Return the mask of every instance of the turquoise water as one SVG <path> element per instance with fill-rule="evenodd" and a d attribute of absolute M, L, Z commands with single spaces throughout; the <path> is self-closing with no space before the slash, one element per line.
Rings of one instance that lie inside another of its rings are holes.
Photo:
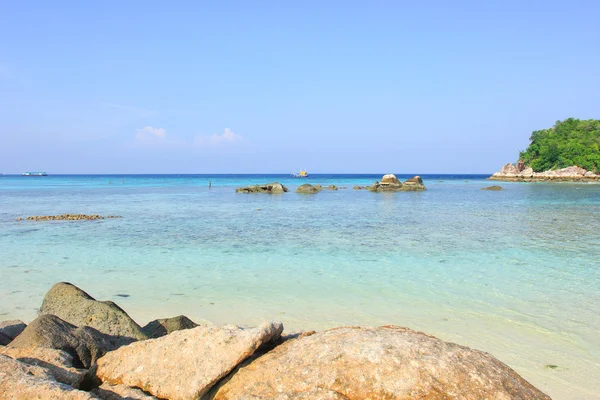
<path fill-rule="evenodd" d="M 503 192 L 480 191 L 491 183 L 482 176 L 425 176 L 426 193 L 374 193 L 352 190 L 353 185 L 371 184 L 379 175 L 323 175 L 302 180 L 270 175 L 186 176 L 59 176 L 37 177 L 0 176 L 0 320 L 18 318 L 27 321 L 33 319 L 46 291 L 57 281 L 71 281 L 97 298 L 115 300 L 142 325 L 154 318 L 184 314 L 194 319 L 253 326 L 265 319 L 282 320 L 288 330 L 321 329 L 341 325 L 369 325 L 396 324 L 428 332 L 444 339 L 490 352 L 556 399 L 600 399 L 600 247 L 598 242 L 600 223 L 600 184 L 502 183 Z M 124 218 L 96 221 L 52 222 L 15 221 L 19 217 L 64 213 L 120 214 Z M 289 186 L 292 192 L 280 195 L 235 194 L 234 187 L 277 180 Z M 346 190 L 324 191 L 315 195 L 297 195 L 292 189 L 305 182 L 347 186 Z"/>

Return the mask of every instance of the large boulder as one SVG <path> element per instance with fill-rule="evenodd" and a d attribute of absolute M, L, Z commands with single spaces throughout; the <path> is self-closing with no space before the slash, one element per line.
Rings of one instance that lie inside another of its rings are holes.
<path fill-rule="evenodd" d="M 397 179 L 395 175 L 391 174 L 388 174 L 383 177 L 381 181 L 377 181 L 371 186 L 366 187 L 368 190 L 374 192 L 388 192 L 411 191 L 422 191 L 427 190 L 423 183 L 422 179 L 418 176 L 411 178 L 402 183 Z"/>
<path fill-rule="evenodd" d="M 50 314 L 58 316 L 63 320 L 77 326 L 89 326 L 105 334 L 126 339 L 142 340 L 147 339 L 140 326 L 130 318 L 128 314 L 113 302 L 109 301 L 98 301 L 82 290 L 69 283 L 62 282 L 54 285 L 47 293 L 40 309 L 40 314 Z"/>
<path fill-rule="evenodd" d="M 318 186 L 314 186 L 310 184 L 305 184 L 301 185 L 296 189 L 296 193 L 307 194 L 312 194 L 317 193 L 322 190 L 322 187 Z"/>
<path fill-rule="evenodd" d="M 53 375 L 47 370 L 41 367 L 28 365 L 15 360 L 7 356 L 0 355 L 0 399 L 23 400 L 37 399 L 44 400 L 85 400 L 98 399 L 93 395 L 83 391 L 77 390 L 67 385 L 55 381 Z"/>
<path fill-rule="evenodd" d="M 501 175 L 518 175 L 520 171 L 518 169 L 515 165 L 511 163 L 506 163 L 502 168 L 500 172 Z"/>
<path fill-rule="evenodd" d="M 0 322 L 0 333 L 5 335 L 12 339 L 16 338 L 21 332 L 25 329 L 26 325 L 25 323 L 19 320 L 10 320 L 6 321 Z"/>
<path fill-rule="evenodd" d="M 104 400 L 159 400 L 155 397 L 147 394 L 140 389 L 131 387 L 124 385 L 112 385 L 104 383 L 100 386 L 92 390 L 92 393 Z"/>
<path fill-rule="evenodd" d="M 236 189 L 236 193 L 260 193 L 277 194 L 281 194 L 285 192 L 289 192 L 289 189 L 283 185 L 277 182 L 261 185 L 253 185 Z"/>
<path fill-rule="evenodd" d="M 301 399 L 307 398 L 356 400 L 363 399 L 502 399 L 541 400 L 550 398 L 527 382 L 507 366 L 489 354 L 440 340 L 430 335 L 395 326 L 375 327 L 343 327 L 288 341 L 238 370 L 230 379 L 214 390 L 214 400 L 235 399 Z"/>
<path fill-rule="evenodd" d="M 193 329 L 178 331 L 163 337 L 134 343 L 107 354 L 98 361 L 96 375 L 102 382 L 137 387 L 157 397 L 178 400 L 197 399 L 202 397 L 212 386 L 236 367 L 242 361 L 253 354 L 261 345 L 280 338 L 283 327 L 282 323 L 270 322 L 255 328 L 243 329 L 236 326 L 209 327 L 201 326 Z"/>
<path fill-rule="evenodd" d="M 4 347 L 0 349 L 0 354 L 11 357 L 11 358 L 26 364 L 45 368 L 52 374 L 57 381 L 78 389 L 84 379 L 86 374 L 87 370 L 83 369 L 77 369 L 73 367 L 73 357 L 64 351 L 49 348 L 33 347 L 22 348 Z"/>
<path fill-rule="evenodd" d="M 123 345 L 131 343 L 132 339 L 126 339 L 103 334 L 91 327 L 78 327 L 67 322 L 54 315 L 45 314 L 40 316 L 30 323 L 24 331 L 7 346 L 14 348 L 25 348 L 38 347 L 62 350 L 69 354 L 73 357 L 73 366 L 80 368 L 88 368 L 102 355 Z"/>
<path fill-rule="evenodd" d="M 385 185 L 401 185 L 400 181 L 397 178 L 394 174 L 385 174 L 380 181 L 380 184 Z"/>
<path fill-rule="evenodd" d="M 199 325 L 195 323 L 185 316 L 181 315 L 175 317 L 163 319 L 159 319 L 151 321 L 147 325 L 142 328 L 145 334 L 150 338 L 156 338 L 164 336 L 176 331 L 195 328 Z"/>
<path fill-rule="evenodd" d="M 420 176 L 414 176 L 414 177 L 407 180 L 402 184 L 402 191 L 422 191 L 426 190 L 426 186 L 425 188 L 423 181 Z"/>

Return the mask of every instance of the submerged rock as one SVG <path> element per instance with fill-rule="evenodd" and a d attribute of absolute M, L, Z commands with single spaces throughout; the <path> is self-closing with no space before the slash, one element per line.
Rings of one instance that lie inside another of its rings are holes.
<path fill-rule="evenodd" d="M 314 186 L 310 184 L 302 184 L 296 189 L 296 193 L 307 194 L 312 194 L 320 192 L 322 189 L 321 185 Z"/>
<path fill-rule="evenodd" d="M 66 384 L 75 388 L 79 388 L 80 384 L 84 379 L 87 370 L 74 368 L 73 363 L 73 357 L 65 351 L 50 348 L 34 347 L 21 348 L 5 347 L 0 349 L 0 353 L 11 358 L 26 364 L 45 368 L 52 374 L 57 381 Z"/>
<path fill-rule="evenodd" d="M 289 192 L 289 189 L 283 185 L 277 182 L 261 185 L 253 185 L 236 189 L 236 193 L 261 193 L 276 194 L 280 194 L 285 192 Z"/>
<path fill-rule="evenodd" d="M 67 385 L 55 381 L 51 372 L 44 368 L 28 365 L 15 360 L 7 356 L 0 355 L 0 399 L 23 400 L 37 399 L 60 400 L 89 400 L 97 398 L 89 393 L 75 389 Z"/>
<path fill-rule="evenodd" d="M 164 336 L 176 331 L 195 328 L 199 325 L 195 323 L 185 316 L 181 315 L 175 317 L 163 319 L 158 319 L 150 322 L 145 326 L 142 329 L 146 335 L 150 338 L 156 338 Z"/>
<path fill-rule="evenodd" d="M 157 397 L 178 400 L 197 399 L 201 397 L 217 382 L 231 371 L 241 362 L 250 356 L 263 344 L 279 338 L 284 326 L 277 322 L 269 322 L 255 328 L 243 329 L 236 326 L 210 327 L 201 326 L 196 328 L 174 332 L 161 338 L 133 343 L 107 354 L 98 361 L 96 375 L 103 383 L 120 384 L 141 388 Z"/>
<path fill-rule="evenodd" d="M 74 366 L 88 368 L 100 357 L 107 352 L 115 349 L 132 341 L 105 335 L 90 327 L 78 327 L 67 322 L 54 315 L 41 315 L 29 324 L 25 330 L 7 346 L 14 348 L 33 348 L 38 347 L 62 350 L 72 356 Z"/>
<path fill-rule="evenodd" d="M 493 185 L 494 186 L 485 187 L 480 190 L 493 191 L 500 191 L 504 190 L 501 186 Z"/>
<path fill-rule="evenodd" d="M 1 333 L 12 339 L 16 337 L 25 329 L 27 325 L 23 322 L 19 320 L 11 320 L 7 321 L 0 322 L 0 333 Z"/>
<path fill-rule="evenodd" d="M 288 341 L 240 369 L 214 391 L 214 400 L 235 399 L 343 399 L 347 400 L 382 399 L 500 399 L 542 400 L 550 398 L 527 382 L 507 366 L 489 354 L 440 340 L 430 335 L 395 326 L 375 327 L 342 327 Z"/>
<path fill-rule="evenodd" d="M 63 320 L 77 326 L 89 326 L 105 334 L 125 339 L 140 340 L 148 338 L 137 323 L 130 318 L 128 314 L 112 301 L 98 301 L 82 290 L 69 283 L 61 282 L 56 284 L 49 290 L 44 299 L 40 311 L 40 315 L 49 314 L 55 315 Z"/>

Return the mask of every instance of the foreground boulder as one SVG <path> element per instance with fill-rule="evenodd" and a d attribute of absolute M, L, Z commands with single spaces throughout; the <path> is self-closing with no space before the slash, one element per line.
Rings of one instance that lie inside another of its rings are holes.
<path fill-rule="evenodd" d="M 25 323 L 19 320 L 11 320 L 7 321 L 0 322 L 0 332 L 11 339 L 13 339 L 16 337 L 25 329 L 26 325 Z"/>
<path fill-rule="evenodd" d="M 92 393 L 104 400 L 159 400 L 155 397 L 144 393 L 141 389 L 129 387 L 124 385 L 112 385 L 104 383 L 100 386 L 92 390 Z"/>
<path fill-rule="evenodd" d="M 343 327 L 288 341 L 238 370 L 230 379 L 214 390 L 214 400 L 233 399 L 343 399 L 347 400 L 378 399 L 529 399 L 541 400 L 550 398 L 526 381 L 510 368 L 489 354 L 440 340 L 430 335 L 395 326 L 375 327 Z"/>
<path fill-rule="evenodd" d="M 73 357 L 73 366 L 88 368 L 100 357 L 105 353 L 131 342 L 118 337 L 113 337 L 105 335 L 90 327 L 77 327 L 53 315 L 41 315 L 29 324 L 25 330 L 7 346 L 13 348 L 33 348 L 38 347 L 62 350 L 69 354 Z"/>
<path fill-rule="evenodd" d="M 420 176 L 416 176 L 405 181 L 406 182 L 401 183 L 394 174 L 385 174 L 381 180 L 376 182 L 371 186 L 367 186 L 367 190 L 374 192 L 387 192 L 410 191 L 422 191 L 427 190 Z"/>
<path fill-rule="evenodd" d="M 107 354 L 98 361 L 96 375 L 102 382 L 137 387 L 157 397 L 178 400 L 196 399 L 201 397 L 218 381 L 229 373 L 241 362 L 253 354 L 261 345 L 280 338 L 283 327 L 282 323 L 270 322 L 251 329 L 243 329 L 235 326 L 207 327 L 201 326 L 193 329 L 178 331 L 163 337 L 134 343 Z"/>
<path fill-rule="evenodd" d="M 283 185 L 277 182 L 261 185 L 253 185 L 236 189 L 236 193 L 260 193 L 277 194 L 281 194 L 285 192 L 289 192 L 289 189 Z"/>
<path fill-rule="evenodd" d="M 199 325 L 195 323 L 185 316 L 181 315 L 179 316 L 170 318 L 162 319 L 158 319 L 150 322 L 142 328 L 143 332 L 150 338 L 156 338 L 164 336 L 176 331 L 195 328 Z"/>
<path fill-rule="evenodd" d="M 310 184 L 304 184 L 300 186 L 296 189 L 296 193 L 305 194 L 312 194 L 320 192 L 322 189 L 321 185 L 315 186 L 314 186 Z"/>
<path fill-rule="evenodd" d="M 52 314 L 71 324 L 78 326 L 89 326 L 105 334 L 125 339 L 140 340 L 147 339 L 140 326 L 131 319 L 127 313 L 114 303 L 110 301 L 98 301 L 82 290 L 70 283 L 62 282 L 54 285 L 47 293 L 40 309 L 40 314 Z"/>
<path fill-rule="evenodd" d="M 32 366 L 22 363 L 4 355 L 0 355 L 0 399 L 23 400 L 39 399 L 50 400 L 88 400 L 97 398 L 89 393 L 75 389 L 67 385 L 56 382 L 52 374 L 45 369 L 37 366 Z"/>
<path fill-rule="evenodd" d="M 10 357 L 25 364 L 42 367 L 48 370 L 54 377 L 56 381 L 66 384 L 75 388 L 79 388 L 80 384 L 84 380 L 87 370 L 83 369 L 77 369 L 73 367 L 73 357 L 64 351 L 48 348 L 34 347 L 22 348 L 4 347 L 0 349 L 0 354 Z"/>

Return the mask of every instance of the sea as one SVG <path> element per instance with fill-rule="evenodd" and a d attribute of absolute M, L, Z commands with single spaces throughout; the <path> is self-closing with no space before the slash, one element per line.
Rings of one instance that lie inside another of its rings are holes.
<path fill-rule="evenodd" d="M 19 319 L 33 321 L 45 294 L 56 281 L 72 282 L 97 299 L 115 301 L 142 325 L 154 319 L 183 314 L 199 322 L 253 326 L 265 320 L 281 320 L 288 332 L 325 329 L 345 325 L 400 325 L 431 334 L 440 338 L 491 353 L 555 399 L 600 399 L 600 183 L 500 183 L 504 191 L 482 191 L 483 187 L 499 183 L 485 180 L 488 175 L 423 175 L 426 192 L 375 193 L 352 189 L 356 185 L 368 185 L 381 178 L 382 174 L 314 175 L 300 180 L 287 175 L 254 174 L 250 175 L 100 175 L 0 176 L 0 320 Z M 119 215 L 121 219 L 40 222 L 17 220 L 32 215 L 53 215 L 67 213 Z M 281 195 L 235 193 L 237 187 L 275 181 L 285 184 L 291 191 Z M 294 189 L 304 183 L 338 186 L 339 190 L 327 190 L 311 195 L 296 194 Z M 396 174 L 402 181 L 414 174 Z"/>

